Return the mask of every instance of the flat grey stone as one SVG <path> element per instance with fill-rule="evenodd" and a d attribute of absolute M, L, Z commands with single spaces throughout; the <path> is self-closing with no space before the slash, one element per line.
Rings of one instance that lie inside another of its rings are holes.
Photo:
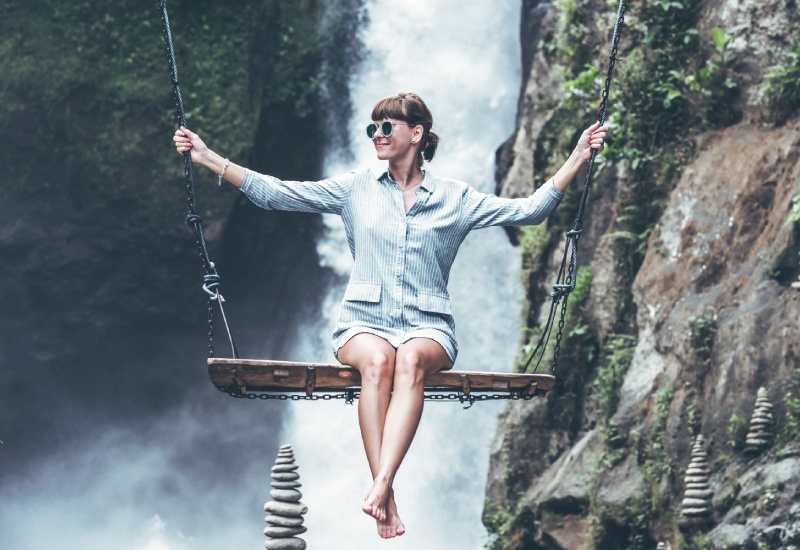
<path fill-rule="evenodd" d="M 272 525 L 287 527 L 296 527 L 300 525 L 304 522 L 304 517 L 287 517 L 275 515 L 270 514 L 266 516 L 265 521 Z"/>
<path fill-rule="evenodd" d="M 280 481 L 293 481 L 299 479 L 299 474 L 292 472 L 274 472 L 271 476 L 273 480 Z"/>
<path fill-rule="evenodd" d="M 685 483 L 689 484 L 690 483 L 703 483 L 708 481 L 708 477 L 706 476 L 686 476 L 684 479 Z"/>
<path fill-rule="evenodd" d="M 302 526 L 292 527 L 269 526 L 264 529 L 264 535 L 275 538 L 286 538 L 306 532 L 307 528 Z"/>
<path fill-rule="evenodd" d="M 275 462 L 275 464 L 292 464 L 296 461 L 292 458 L 277 458 Z"/>
<path fill-rule="evenodd" d="M 292 537 L 294 538 L 273 539 L 265 542 L 265 548 L 268 550 L 306 550 L 306 544 L 304 540 Z"/>
<path fill-rule="evenodd" d="M 708 507 L 704 508 L 691 508 L 683 510 L 683 515 L 689 517 L 705 516 L 711 514 L 711 508 Z"/>
<path fill-rule="evenodd" d="M 681 504 L 684 509 L 697 508 L 701 508 L 708 507 L 709 503 L 706 499 L 690 498 L 684 498 Z"/>
<path fill-rule="evenodd" d="M 277 489 L 292 489 L 297 488 L 302 486 L 302 484 L 296 481 L 273 481 L 270 486 Z"/>
<path fill-rule="evenodd" d="M 301 503 L 291 503 L 271 501 L 264 504 L 264 511 L 281 516 L 292 517 L 298 517 L 307 512 L 308 510 L 307 506 Z"/>
<path fill-rule="evenodd" d="M 713 491 L 710 489 L 691 489 L 687 488 L 685 492 L 685 497 L 689 498 L 702 499 L 710 499 L 713 495 Z"/>
<path fill-rule="evenodd" d="M 297 470 L 298 466 L 295 464 L 275 464 L 271 469 L 272 472 L 289 472 Z"/>
<path fill-rule="evenodd" d="M 298 502 L 301 500 L 302 496 L 301 492 L 294 489 L 274 489 L 270 491 L 270 496 L 274 499 L 278 501 L 285 502 Z"/>

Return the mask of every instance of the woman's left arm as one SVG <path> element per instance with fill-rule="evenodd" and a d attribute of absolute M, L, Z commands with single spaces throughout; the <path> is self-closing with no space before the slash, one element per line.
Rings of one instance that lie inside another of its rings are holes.
<path fill-rule="evenodd" d="M 564 193 L 576 176 L 579 170 L 590 158 L 592 149 L 596 149 L 599 152 L 603 150 L 605 138 L 608 130 L 608 126 L 601 126 L 599 121 L 583 131 L 575 148 L 568 159 L 552 178 L 553 183 L 556 188 Z"/>

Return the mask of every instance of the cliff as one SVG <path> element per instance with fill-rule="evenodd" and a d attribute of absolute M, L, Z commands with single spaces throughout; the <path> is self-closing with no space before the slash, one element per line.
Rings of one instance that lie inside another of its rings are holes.
<path fill-rule="evenodd" d="M 796 504 L 800 491 L 800 291 L 791 285 L 798 280 L 798 197 L 800 190 L 800 64 L 798 44 L 800 21 L 794 1 L 661 0 L 629 6 L 609 103 L 612 138 L 597 167 L 580 244 L 580 269 L 576 291 L 571 295 L 555 390 L 544 400 L 512 403 L 502 416 L 493 447 L 484 516 L 495 549 L 652 549 L 662 541 L 674 548 L 794 548 L 800 539 L 800 517 Z M 519 197 L 546 180 L 565 156 L 580 129 L 594 120 L 607 59 L 614 13 L 610 5 L 590 0 L 544 2 L 523 1 L 522 41 L 524 81 L 519 103 L 518 130 L 498 152 L 497 193 Z M 524 357 L 543 322 L 566 230 L 571 228 L 579 185 L 575 185 L 548 226 L 509 233 L 521 249 L 528 298 L 520 357 Z M 699 433 L 706 438 L 713 494 L 710 518 L 688 522 L 681 511 L 692 444 Z M 773 404 L 773 436 L 766 448 L 746 455 L 744 443 L 758 388 L 764 386 Z"/>

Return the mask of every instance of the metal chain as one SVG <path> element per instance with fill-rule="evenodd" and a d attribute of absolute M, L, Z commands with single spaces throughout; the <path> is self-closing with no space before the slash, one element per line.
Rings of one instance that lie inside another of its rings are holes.
<path fill-rule="evenodd" d="M 219 292 L 219 286 L 221 279 L 210 256 L 204 236 L 202 218 L 197 214 L 195 190 L 193 180 L 191 153 L 187 151 L 183 154 L 184 162 L 184 174 L 186 181 L 187 202 L 189 211 L 187 222 L 192 228 L 198 255 L 204 272 L 203 283 L 203 289 L 208 295 L 208 341 L 209 357 L 214 357 L 213 308 L 211 302 L 216 300 L 220 308 L 229 338 L 233 357 L 239 357 L 225 317 L 222 304 L 224 300 Z M 175 108 L 175 115 L 179 126 L 187 127 L 185 112 L 180 88 L 172 38 L 165 0 L 158 0 L 155 5 L 160 10 L 164 42 L 170 74 Z"/>
<path fill-rule="evenodd" d="M 561 313 L 557 328 L 556 339 L 550 373 L 555 374 L 557 370 L 561 344 L 563 336 L 568 297 L 575 288 L 577 281 L 578 259 L 578 242 L 582 233 L 582 226 L 584 213 L 592 178 L 597 150 L 592 148 L 590 155 L 585 180 L 573 229 L 566 234 L 567 238 L 564 254 L 556 282 L 553 286 L 551 311 L 539 342 L 525 365 L 524 373 L 536 354 L 540 353 L 539 361 L 544 355 L 544 351 L 549 342 L 553 319 L 553 308 L 557 307 L 557 303 L 562 297 Z M 620 0 L 612 39 L 607 72 L 601 98 L 598 120 L 600 124 L 604 124 L 608 105 L 612 73 L 616 62 L 616 58 L 620 36 L 620 28 L 624 21 L 624 13 L 626 9 L 626 0 Z M 567 257 L 571 257 L 569 264 L 565 269 Z M 538 371 L 538 361 L 534 372 Z"/>
<path fill-rule="evenodd" d="M 343 400 L 347 404 L 353 404 L 355 399 L 359 399 L 360 393 L 354 390 L 336 393 L 324 393 L 308 395 L 297 393 L 283 393 L 255 392 L 244 394 L 226 387 L 214 386 L 220 391 L 230 396 L 239 399 L 258 400 L 301 401 L 324 401 Z M 523 395 L 523 391 L 513 391 L 503 394 L 474 394 L 466 395 L 462 393 L 424 393 L 424 400 L 431 402 L 451 402 L 458 401 L 467 408 L 478 402 L 502 400 L 522 400 L 527 401 L 547 393 L 540 389 L 531 395 Z"/>

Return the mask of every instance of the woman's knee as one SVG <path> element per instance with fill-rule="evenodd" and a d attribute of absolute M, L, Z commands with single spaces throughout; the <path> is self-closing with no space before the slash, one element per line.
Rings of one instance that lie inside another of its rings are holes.
<path fill-rule="evenodd" d="M 394 380 L 395 385 L 401 384 L 414 385 L 423 384 L 427 372 L 425 358 L 424 354 L 412 349 L 398 354 L 395 367 Z"/>
<path fill-rule="evenodd" d="M 382 351 L 374 351 L 368 355 L 364 361 L 359 365 L 359 369 L 362 380 L 362 384 L 367 383 L 367 384 L 382 385 L 386 383 L 391 383 L 394 375 L 394 357 Z"/>

